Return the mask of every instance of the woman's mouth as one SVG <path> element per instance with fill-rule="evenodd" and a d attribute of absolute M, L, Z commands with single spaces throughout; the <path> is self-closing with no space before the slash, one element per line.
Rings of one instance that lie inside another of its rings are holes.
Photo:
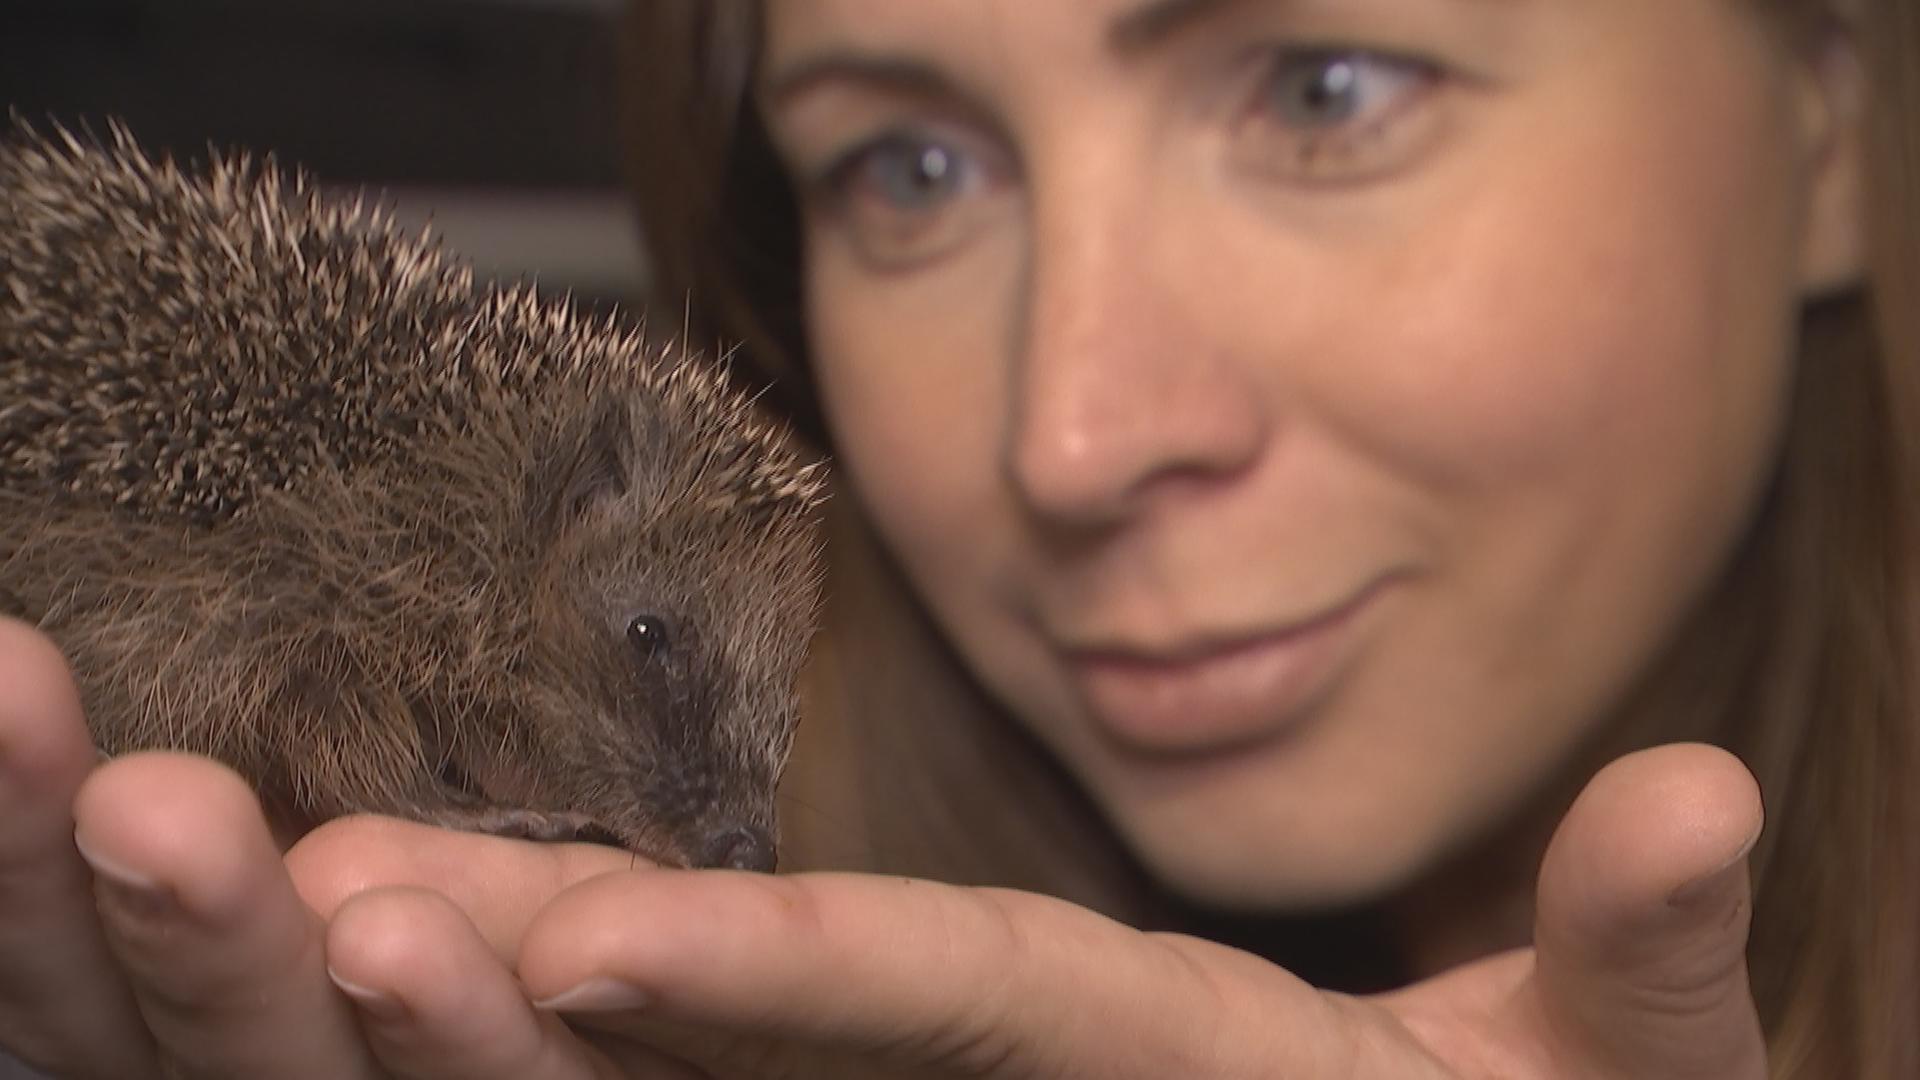
<path fill-rule="evenodd" d="M 1265 738 L 1290 728 L 1327 695 L 1345 668 L 1358 621 L 1381 590 L 1382 580 L 1317 613 L 1269 630 L 1214 638 L 1196 637 L 1191 644 L 1151 648 L 1109 647 L 1068 650 L 1067 660 L 1076 689 L 1098 725 L 1125 747 L 1147 753 L 1206 753 Z"/>

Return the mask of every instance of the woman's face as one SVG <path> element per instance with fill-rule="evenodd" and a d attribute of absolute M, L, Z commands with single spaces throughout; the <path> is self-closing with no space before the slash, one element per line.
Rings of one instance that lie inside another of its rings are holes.
<path fill-rule="evenodd" d="M 1308 904 L 1358 899 L 1406 882 L 1511 813 L 1567 762 L 1730 555 L 1769 475 L 1785 411 L 1797 306 L 1835 246 L 1808 208 L 1823 175 L 1816 80 L 1733 0 L 778 0 L 769 11 L 759 100 L 804 201 L 809 315 L 819 379 L 845 473 L 942 628 L 986 685 L 1070 766 L 1147 863 L 1192 895 L 1231 903 Z"/>

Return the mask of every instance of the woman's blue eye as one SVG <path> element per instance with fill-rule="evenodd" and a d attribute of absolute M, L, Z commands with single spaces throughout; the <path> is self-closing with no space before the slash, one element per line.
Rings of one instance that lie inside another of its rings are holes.
<path fill-rule="evenodd" d="M 1284 48 L 1270 54 L 1237 144 L 1237 157 L 1257 173 L 1275 179 L 1319 185 L 1351 185 L 1387 176 L 1417 160 L 1436 127 L 1431 91 L 1443 83 L 1444 73 L 1434 64 L 1414 58 L 1356 48 Z"/>
<path fill-rule="evenodd" d="M 893 212 L 915 213 L 933 210 L 962 191 L 966 181 L 966 163 L 959 151 L 942 143 L 906 134 L 890 134 L 855 150 L 833 168 L 826 179 L 830 188 L 842 198 L 873 199 Z"/>
<path fill-rule="evenodd" d="M 1350 58 L 1343 57 L 1309 65 L 1292 65 L 1284 69 L 1275 89 L 1276 106 L 1285 118 L 1308 126 L 1343 123 L 1359 112 L 1361 103 L 1358 91 L 1361 76 L 1356 62 Z"/>
<path fill-rule="evenodd" d="M 1335 51 L 1312 50 L 1281 57 L 1268 88 L 1267 103 L 1282 122 L 1302 130 L 1331 129 L 1369 120 L 1397 106 L 1406 94 L 1430 82 L 1433 74 L 1428 65 L 1359 50 Z"/>
<path fill-rule="evenodd" d="M 850 241 L 862 257 L 877 267 L 907 268 L 944 254 L 965 243 L 983 225 L 1004 172 L 996 167 L 994 156 L 966 136 L 938 135 L 916 130 L 895 129 L 856 145 L 833 162 L 808 186 L 818 223 Z"/>
<path fill-rule="evenodd" d="M 959 188 L 962 165 L 954 151 L 941 145 L 902 137 L 895 137 L 874 148 L 867 158 L 866 166 L 874 192 L 902 210 L 924 209 L 952 195 Z"/>

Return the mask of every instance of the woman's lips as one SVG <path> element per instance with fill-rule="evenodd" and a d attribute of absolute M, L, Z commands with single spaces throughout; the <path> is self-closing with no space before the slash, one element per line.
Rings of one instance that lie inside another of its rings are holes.
<path fill-rule="evenodd" d="M 1151 651 L 1096 649 L 1070 651 L 1069 662 L 1075 683 L 1096 721 L 1125 746 L 1139 751 L 1196 753 L 1223 749 L 1278 732 L 1306 713 L 1330 688 L 1344 667 L 1355 622 L 1379 591 L 1376 584 L 1322 613 L 1275 630 L 1191 647 Z"/>

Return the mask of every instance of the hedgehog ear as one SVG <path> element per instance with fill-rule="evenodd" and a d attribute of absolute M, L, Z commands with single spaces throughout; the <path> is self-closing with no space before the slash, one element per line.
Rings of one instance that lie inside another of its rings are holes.
<path fill-rule="evenodd" d="M 625 450 L 631 443 L 629 411 L 618 403 L 604 403 L 595 406 L 586 417 L 587 422 L 557 436 L 548 447 L 548 452 L 537 455 L 529 480 L 530 516 L 540 536 L 553 537 L 577 521 L 596 505 L 626 493 L 631 482 Z"/>

